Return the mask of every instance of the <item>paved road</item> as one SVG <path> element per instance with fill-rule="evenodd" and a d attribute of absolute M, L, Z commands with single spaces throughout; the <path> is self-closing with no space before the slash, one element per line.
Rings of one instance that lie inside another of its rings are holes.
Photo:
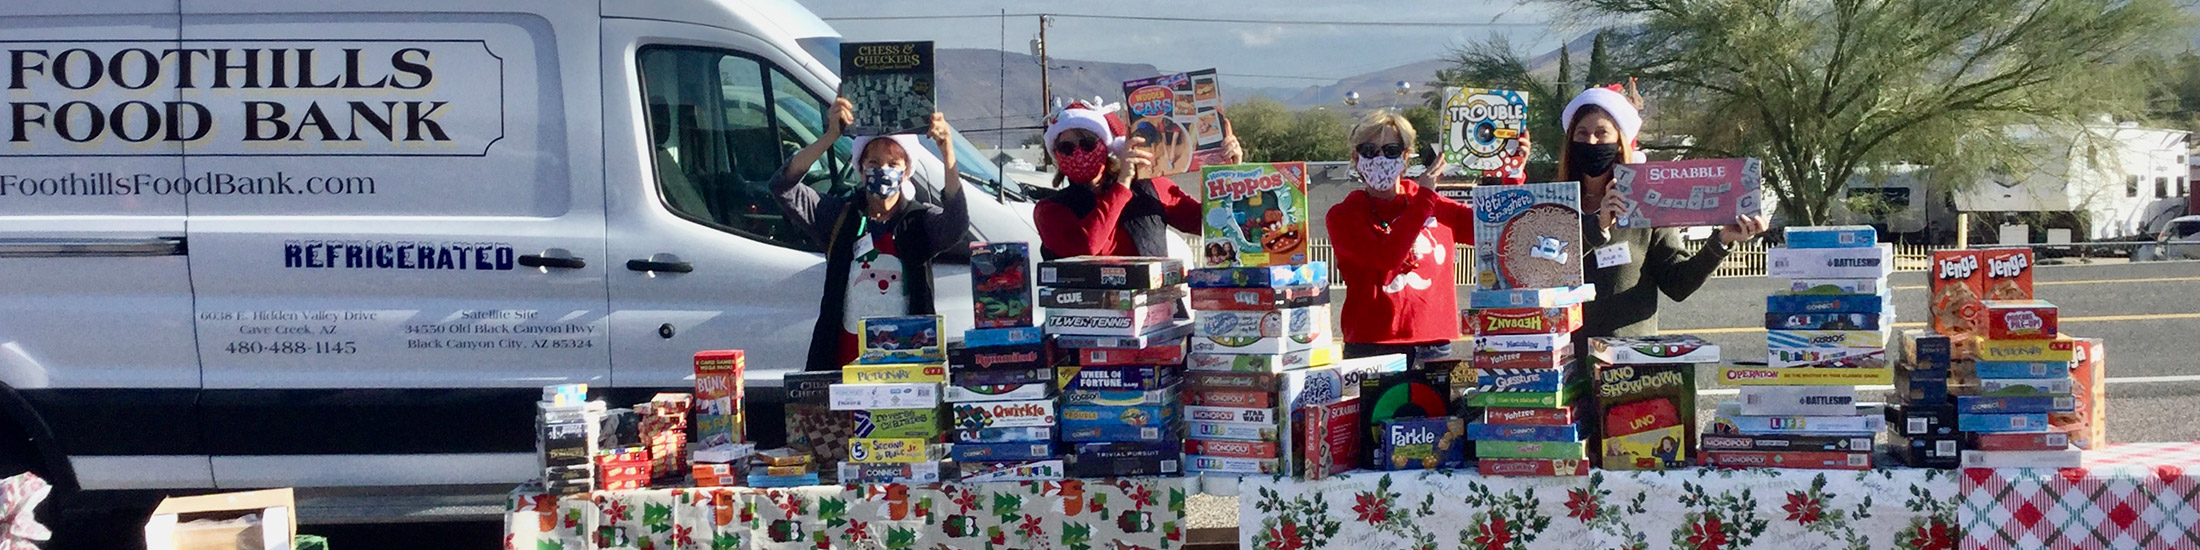
<path fill-rule="evenodd" d="M 2146 377 L 2153 381 L 2110 384 L 2109 423 L 2111 441 L 2200 441 L 2200 422 L 2190 421 L 2193 411 L 2200 410 L 2200 261 L 2159 263 L 2041 266 L 2035 271 L 2036 296 L 2062 306 L 2065 333 L 2107 339 L 2110 379 Z M 1699 334 L 1721 345 L 1728 358 L 1761 357 L 1765 349 L 1761 327 L 1764 297 L 1780 283 L 1771 278 L 1717 278 L 1684 303 L 1665 302 L 1661 307 L 1661 323 L 1666 332 Z M 441 525 L 306 527 L 305 531 L 331 534 L 333 545 L 340 548 L 428 547 L 485 548 L 496 546 L 500 525 L 483 523 Z M 1898 316 L 1912 322 L 1922 320 L 1926 284 L 1922 273 L 1898 273 L 1894 278 Z M 1201 497 L 1193 505 L 1193 526 L 1235 526 L 1236 499 Z M 1706 408 L 1725 396 L 1703 395 Z M 1709 374 L 1700 377 L 1706 388 L 1712 388 Z M 2191 377 L 2163 381 L 2158 377 Z"/>

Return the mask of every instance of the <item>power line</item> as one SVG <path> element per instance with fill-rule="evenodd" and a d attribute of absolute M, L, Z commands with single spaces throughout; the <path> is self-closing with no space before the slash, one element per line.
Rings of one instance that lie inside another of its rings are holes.
<path fill-rule="evenodd" d="M 820 18 L 826 21 L 891 21 L 1024 17 L 1047 16 L 1045 17 L 1135 21 L 1201 23 L 1324 26 L 1443 27 L 1546 27 L 1549 23 L 1463 22 L 1394 21 L 1323 21 L 1235 18 L 1216 18 L 1085 14 L 1027 13 L 1005 14 L 956 14 L 889 16 L 849 16 Z"/>
<path fill-rule="evenodd" d="M 1343 77 L 1326 77 L 1302 76 L 1250 74 L 1240 73 L 1217 73 L 1218 75 L 1223 76 L 1254 78 L 1291 79 L 1322 81 L 1334 81 L 1339 80 Z"/>

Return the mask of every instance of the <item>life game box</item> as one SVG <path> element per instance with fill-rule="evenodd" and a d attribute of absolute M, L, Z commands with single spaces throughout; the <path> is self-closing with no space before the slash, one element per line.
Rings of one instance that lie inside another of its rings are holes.
<path fill-rule="evenodd" d="M 974 323 L 976 328 L 991 328 L 1033 326 L 1032 301 L 1033 287 L 1030 265 L 1029 244 L 1020 242 L 970 243 Z"/>
<path fill-rule="evenodd" d="M 1476 286 L 1482 290 L 1537 289 L 1579 286 L 1583 284 L 1582 249 L 1583 235 L 1579 187 L 1575 182 L 1495 186 L 1477 186 L 1473 191 L 1476 250 Z"/>
<path fill-rule="evenodd" d="M 1620 165 L 1613 170 L 1613 189 L 1622 196 L 1624 213 L 1616 223 L 1621 227 L 1719 226 L 1731 224 L 1738 215 L 1763 215 L 1761 192 L 1761 162 L 1754 158 L 1735 159 L 1704 159 Z"/>
<path fill-rule="evenodd" d="M 1209 166 L 1202 169 L 1204 245 L 1201 254 L 1203 267 L 1271 266 L 1307 264 L 1311 234 L 1308 210 L 1306 165 L 1302 162 Z"/>

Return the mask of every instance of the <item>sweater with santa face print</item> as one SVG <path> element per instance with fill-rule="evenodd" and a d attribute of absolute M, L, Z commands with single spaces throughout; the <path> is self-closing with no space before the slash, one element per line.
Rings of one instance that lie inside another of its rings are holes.
<path fill-rule="evenodd" d="M 1356 190 L 1328 211 L 1325 223 L 1340 277 L 1347 287 L 1339 327 L 1343 342 L 1363 344 L 1426 344 L 1450 342 L 1461 335 L 1454 271 L 1459 255 L 1454 245 L 1473 243 L 1472 208 L 1402 178 L 1398 185 L 1396 198 L 1386 201 L 1374 198 L 1365 190 Z"/>

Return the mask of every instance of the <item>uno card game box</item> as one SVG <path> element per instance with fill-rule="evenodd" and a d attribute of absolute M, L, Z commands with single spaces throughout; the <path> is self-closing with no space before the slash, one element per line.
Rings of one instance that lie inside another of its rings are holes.
<path fill-rule="evenodd" d="M 1573 182 L 1474 187 L 1472 191 L 1474 218 L 1476 288 L 1482 290 L 1542 289 L 1580 286 L 1584 284 L 1582 210 L 1579 185 Z M 1522 304 L 1531 308 L 1541 304 Z"/>
<path fill-rule="evenodd" d="M 2050 302 L 2039 300 L 1987 300 L 1982 303 L 1985 310 L 1986 328 L 1985 337 L 1991 340 L 2053 340 L 2059 335 L 2059 308 Z"/>
<path fill-rule="evenodd" d="M 973 324 L 978 328 L 1033 326 L 1033 284 L 1030 269 L 1029 243 L 1015 242 L 972 242 L 970 246 L 970 274 L 973 287 Z"/>
<path fill-rule="evenodd" d="M 1217 267 L 1194 269 L 1187 274 L 1188 284 L 1193 288 L 1278 288 L 1300 286 L 1328 287 L 1327 262 L 1314 261 L 1303 264 L 1254 267 Z"/>
<path fill-rule="evenodd" d="M 1865 225 L 1789 227 L 1784 230 L 1785 246 L 1789 248 L 1856 248 L 1871 247 L 1877 243 L 1876 231 L 1873 227 Z"/>
<path fill-rule="evenodd" d="M 1039 290 L 1039 305 L 1046 308 L 1103 309 L 1130 310 L 1165 303 L 1172 303 L 1186 296 L 1187 287 L 1179 285 L 1157 289 L 1140 289 L 1134 290 L 1043 287 Z"/>
<path fill-rule="evenodd" d="M 1698 159 L 1616 165 L 1612 172 L 1612 190 L 1622 196 L 1623 212 L 1617 221 L 1618 227 L 1663 227 L 1718 226 L 1732 224 L 1738 216 L 1764 214 L 1760 189 L 1763 164 L 1756 158 Z"/>
<path fill-rule="evenodd" d="M 1555 308 L 1513 308 L 1467 309 L 1465 324 L 1468 333 L 1478 335 L 1539 334 L 1569 334 L 1580 329 L 1583 323 L 1582 306 L 1578 304 Z"/>
<path fill-rule="evenodd" d="M 1775 278 L 1793 279 L 1833 278 L 1852 279 L 1884 278 L 1892 274 L 1893 253 L 1891 244 L 1877 244 L 1870 247 L 1846 248 L 1773 248 L 1767 251 L 1768 276 Z"/>
<path fill-rule="evenodd" d="M 1602 337 L 1590 339 L 1591 354 L 1596 360 L 1607 364 L 1622 365 L 1678 364 L 1715 363 L 1720 361 L 1720 347 L 1694 336 L 1682 335 L 1667 335 L 1646 337 Z"/>
<path fill-rule="evenodd" d="M 1208 166 L 1202 169 L 1202 218 L 1204 245 L 1201 251 L 1202 267 L 1215 268 L 1221 267 L 1294 265 L 1307 263 L 1311 232 L 1309 224 L 1306 165 L 1302 162 Z"/>
<path fill-rule="evenodd" d="M 1038 283 L 1044 287 L 1137 290 L 1159 289 L 1184 284 L 1185 273 L 1183 263 L 1173 258 L 1083 256 L 1072 258 L 1046 261 L 1039 264 Z"/>
<path fill-rule="evenodd" d="M 1600 364 L 1596 366 L 1595 385 L 1596 404 L 1602 421 L 1599 426 L 1603 468 L 1614 470 L 1654 470 L 1687 466 L 1692 456 L 1696 439 L 1695 368 L 1693 364 L 1661 365 L 1622 365 Z"/>
<path fill-rule="evenodd" d="M 746 441 L 743 418 L 745 354 L 742 350 L 715 350 L 699 352 L 694 356 L 695 392 L 693 396 L 696 438 L 701 446 L 706 448 Z M 791 403 L 794 385 L 789 383 Z"/>
<path fill-rule="evenodd" d="M 861 350 L 858 362 L 868 364 L 895 363 L 942 363 L 947 361 L 942 336 L 941 319 L 935 315 L 863 318 L 859 323 L 859 346 Z"/>
<path fill-rule="evenodd" d="M 1383 435 L 1373 453 L 1378 470 L 1391 470 L 1461 468 L 1465 466 L 1465 438 L 1470 431 L 1466 423 L 1458 417 L 1441 416 L 1437 417 L 1405 417 L 1388 419 L 1379 424 L 1379 432 Z"/>
<path fill-rule="evenodd" d="M 1050 382 L 1036 382 L 1032 383 L 995 385 L 951 385 L 945 388 L 943 394 L 944 400 L 950 403 L 997 401 L 1040 400 L 1054 397 L 1055 393 Z"/>

